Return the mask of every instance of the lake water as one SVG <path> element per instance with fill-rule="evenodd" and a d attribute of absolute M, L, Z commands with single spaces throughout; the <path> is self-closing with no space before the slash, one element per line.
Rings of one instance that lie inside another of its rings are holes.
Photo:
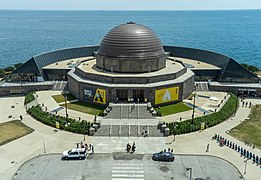
<path fill-rule="evenodd" d="M 261 10 L 223 11 L 22 11 L 0 10 L 0 68 L 21 62 L 25 62 L 33 56 L 44 52 L 63 48 L 90 45 L 99 45 L 103 37 L 109 30 L 115 26 L 131 21 L 148 26 L 158 35 L 164 45 L 183 46 L 204 49 L 218 52 L 229 56 L 241 63 L 247 63 L 261 67 Z"/>

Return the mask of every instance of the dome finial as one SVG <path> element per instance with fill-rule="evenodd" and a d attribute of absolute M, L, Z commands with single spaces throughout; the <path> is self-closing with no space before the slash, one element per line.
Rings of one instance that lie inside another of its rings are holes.
<path fill-rule="evenodd" d="M 137 24 L 135 22 L 131 21 L 129 22 L 126 23 L 128 24 Z"/>

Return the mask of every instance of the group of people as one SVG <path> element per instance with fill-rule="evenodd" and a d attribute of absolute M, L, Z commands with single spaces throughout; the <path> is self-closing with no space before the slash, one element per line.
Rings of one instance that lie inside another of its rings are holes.
<path fill-rule="evenodd" d="M 129 143 L 126 145 L 126 149 L 127 153 L 134 153 L 136 148 L 135 143 L 134 141 L 132 147 Z"/>
<path fill-rule="evenodd" d="M 257 165 L 261 165 L 261 157 L 260 157 L 257 155 L 234 143 L 217 134 L 216 134 L 211 138 L 214 140 L 215 140 L 222 146 L 226 145 L 228 147 L 236 151 L 237 152 L 239 152 L 243 157 L 253 161 L 253 163 L 256 163 Z"/>
<path fill-rule="evenodd" d="M 251 108 L 252 105 L 251 102 L 247 103 L 249 102 L 242 101 L 242 107 L 247 107 L 249 104 L 249 108 Z"/>
<path fill-rule="evenodd" d="M 80 143 L 76 143 L 76 148 L 85 148 L 86 151 L 91 151 L 92 154 L 94 154 L 94 146 L 91 144 L 90 143 L 88 147 L 88 144 L 81 142 Z"/>

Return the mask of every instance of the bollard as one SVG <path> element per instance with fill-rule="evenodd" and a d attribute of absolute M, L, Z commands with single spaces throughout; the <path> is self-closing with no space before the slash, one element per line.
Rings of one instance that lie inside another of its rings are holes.
<path fill-rule="evenodd" d="M 170 134 L 170 129 L 168 128 L 166 128 L 164 132 L 164 136 L 169 136 Z"/>
<path fill-rule="evenodd" d="M 161 128 L 161 132 L 165 133 L 165 129 L 167 128 L 166 124 L 163 124 Z"/>
<path fill-rule="evenodd" d="M 96 123 L 95 123 L 98 127 L 99 129 L 101 126 L 101 120 L 96 120 Z"/>
<path fill-rule="evenodd" d="M 91 126 L 95 129 L 95 133 L 97 131 L 98 127 L 98 125 L 97 124 L 93 124 L 93 126 Z"/>
<path fill-rule="evenodd" d="M 92 136 L 94 135 L 95 129 L 92 127 L 90 127 L 89 131 L 89 135 Z"/>

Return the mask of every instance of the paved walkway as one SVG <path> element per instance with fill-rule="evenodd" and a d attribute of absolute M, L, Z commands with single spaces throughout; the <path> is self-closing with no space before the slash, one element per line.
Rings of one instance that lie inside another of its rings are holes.
<path fill-rule="evenodd" d="M 137 138 L 115 138 L 93 137 L 86 137 L 86 143 L 90 143 L 94 144 L 95 152 L 107 153 L 109 152 L 120 151 L 124 152 L 125 147 L 128 141 L 130 143 L 135 142 L 137 147 L 137 153 L 153 153 L 168 148 L 173 148 L 175 153 L 206 154 L 218 156 L 226 159 L 235 165 L 243 174 L 244 168 L 244 159 L 235 151 L 227 147 L 219 147 L 217 143 L 211 140 L 212 136 L 217 133 L 245 148 L 250 150 L 250 148 L 234 138 L 225 133 L 226 131 L 237 125 L 244 120 L 248 115 L 251 109 L 244 107 L 240 107 L 233 120 L 229 120 L 212 128 L 199 132 L 176 136 L 176 141 L 172 142 L 174 137 L 152 138 L 145 138 L 141 137 Z M 0 147 L 0 179 L 10 179 L 19 167 L 27 160 L 33 157 L 44 153 L 44 146 L 47 153 L 60 153 L 67 149 L 72 148 L 76 142 L 83 140 L 83 135 L 80 135 L 62 131 L 55 132 L 54 129 L 32 119 L 29 115 L 25 115 L 25 110 L 23 104 L 18 102 L 14 112 L 18 115 L 24 114 L 24 118 L 23 122 L 27 125 L 36 130 L 33 133 L 4 145 Z M 244 177 L 247 179 L 252 180 L 260 179 L 261 175 L 260 168 L 248 161 L 247 168 L 247 173 Z M 38 92 L 38 100 L 40 103 L 44 103 L 49 107 L 57 108 L 57 103 L 52 101 L 51 99 L 47 100 L 47 96 L 51 92 L 48 91 L 44 92 Z M 9 106 L 3 106 L 3 110 L 1 112 L 1 117 L 6 117 L 12 111 L 8 110 Z M 261 104 L 261 99 L 250 101 L 254 104 Z M 261 156 L 260 150 L 256 148 L 252 152 Z M 17 97 L 8 97 L 10 101 L 16 102 Z M 210 151 L 207 153 L 205 152 L 207 144 L 210 144 Z M 0 102 L 5 100 L 0 99 Z"/>
<path fill-rule="evenodd" d="M 61 91 L 40 91 L 36 93 L 38 97 L 36 99 L 37 103 L 42 105 L 43 103 L 44 105 L 44 110 L 46 107 L 48 112 L 53 112 L 57 110 L 57 114 L 64 116 L 65 116 L 65 108 L 60 107 L 60 105 L 51 97 L 54 95 L 61 94 Z M 68 112 L 68 116 L 71 118 L 76 119 L 78 120 L 80 116 L 81 120 L 85 120 L 89 122 L 93 122 L 94 118 L 94 116 L 89 114 L 83 113 L 78 111 L 70 110 L 72 109 L 67 109 Z"/>

